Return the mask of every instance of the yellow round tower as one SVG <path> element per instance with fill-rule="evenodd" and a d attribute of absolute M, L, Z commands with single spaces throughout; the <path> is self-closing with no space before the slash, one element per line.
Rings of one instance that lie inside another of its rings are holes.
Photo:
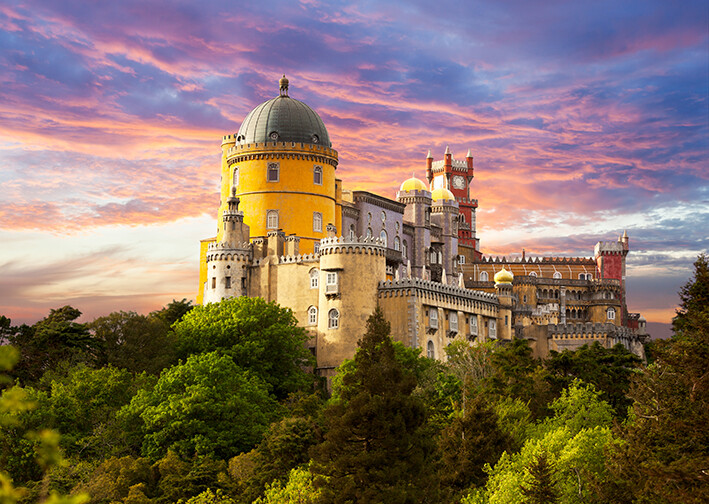
<path fill-rule="evenodd" d="M 244 223 L 250 227 L 251 238 L 266 237 L 268 232 L 280 229 L 287 235 L 300 236 L 300 253 L 311 253 L 322 238 L 327 237 L 326 226 L 333 223 L 341 233 L 341 216 L 337 215 L 335 173 L 338 161 L 338 152 L 332 149 L 328 133 L 319 115 L 306 104 L 290 97 L 288 93 L 289 81 L 284 77 L 279 81 L 280 89 L 279 96 L 265 102 L 253 109 L 244 120 L 237 134 L 223 142 L 222 201 L 219 213 L 222 214 L 226 207 L 226 195 L 230 195 L 232 185 L 244 211 Z M 222 239 L 220 229 L 216 241 Z"/>

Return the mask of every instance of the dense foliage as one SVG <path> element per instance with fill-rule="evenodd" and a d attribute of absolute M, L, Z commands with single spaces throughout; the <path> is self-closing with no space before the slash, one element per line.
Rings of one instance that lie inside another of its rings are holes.
<path fill-rule="evenodd" d="M 709 499 L 709 263 L 704 254 L 695 263 L 695 275 L 682 289 L 672 339 L 648 345 L 649 363 L 642 363 L 620 345 L 608 350 L 597 344 L 536 360 L 525 341 L 473 345 L 457 341 L 447 348 L 447 362 L 433 361 L 391 339 L 390 328 L 378 309 L 368 320 L 355 356 L 340 366 L 329 398 L 311 372 L 314 363 L 307 346 L 308 333 L 298 327 L 291 311 L 259 299 L 236 298 L 199 308 L 180 300 L 147 315 L 118 311 L 87 324 L 77 322 L 81 312 L 66 305 L 34 325 L 13 326 L 10 319 L 0 316 L 0 339 L 13 345 L 0 346 L 0 503 L 248 504 L 255 503 L 463 503 L 467 504 L 568 503 L 708 503 Z"/>

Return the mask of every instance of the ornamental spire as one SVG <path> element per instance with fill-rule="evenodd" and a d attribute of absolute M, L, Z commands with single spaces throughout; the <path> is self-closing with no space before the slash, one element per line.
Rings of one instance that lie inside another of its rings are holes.
<path fill-rule="evenodd" d="M 289 80 L 286 77 L 284 73 L 283 76 L 279 81 L 279 92 L 280 96 L 285 97 L 289 96 L 288 95 Z"/>

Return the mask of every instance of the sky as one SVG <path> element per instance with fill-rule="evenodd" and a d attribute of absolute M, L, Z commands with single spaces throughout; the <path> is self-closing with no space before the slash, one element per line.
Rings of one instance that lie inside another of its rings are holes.
<path fill-rule="evenodd" d="M 485 255 L 554 255 L 591 257 L 597 240 L 614 240 L 627 229 L 631 250 L 627 260 L 628 307 L 654 323 L 669 323 L 678 304 L 677 291 L 690 278 L 697 255 L 709 249 L 709 9 L 704 1 L 613 0 L 365 1 L 272 0 L 268 2 L 124 0 L 119 2 L 4 0 L 0 7 L 0 312 L 16 323 L 33 323 L 54 308 L 69 304 L 81 310 L 85 321 L 120 310 L 148 313 L 176 299 L 194 299 L 198 287 L 198 240 L 214 235 L 218 200 L 221 135 L 235 133 L 249 110 L 278 94 L 278 79 L 285 73 L 290 81 L 290 96 L 308 104 L 322 116 L 340 160 L 337 173 L 346 188 L 368 190 L 390 197 L 412 172 L 424 179 L 426 152 L 441 160 L 447 145 L 458 160 L 471 150 L 477 171 L 470 190 L 479 201 L 478 234 Z"/>

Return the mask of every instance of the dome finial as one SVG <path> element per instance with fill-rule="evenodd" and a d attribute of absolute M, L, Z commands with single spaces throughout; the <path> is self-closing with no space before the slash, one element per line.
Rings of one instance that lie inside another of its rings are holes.
<path fill-rule="evenodd" d="M 280 96 L 284 96 L 287 97 L 288 95 L 289 80 L 286 77 L 284 73 L 283 76 L 279 81 L 279 92 Z"/>

